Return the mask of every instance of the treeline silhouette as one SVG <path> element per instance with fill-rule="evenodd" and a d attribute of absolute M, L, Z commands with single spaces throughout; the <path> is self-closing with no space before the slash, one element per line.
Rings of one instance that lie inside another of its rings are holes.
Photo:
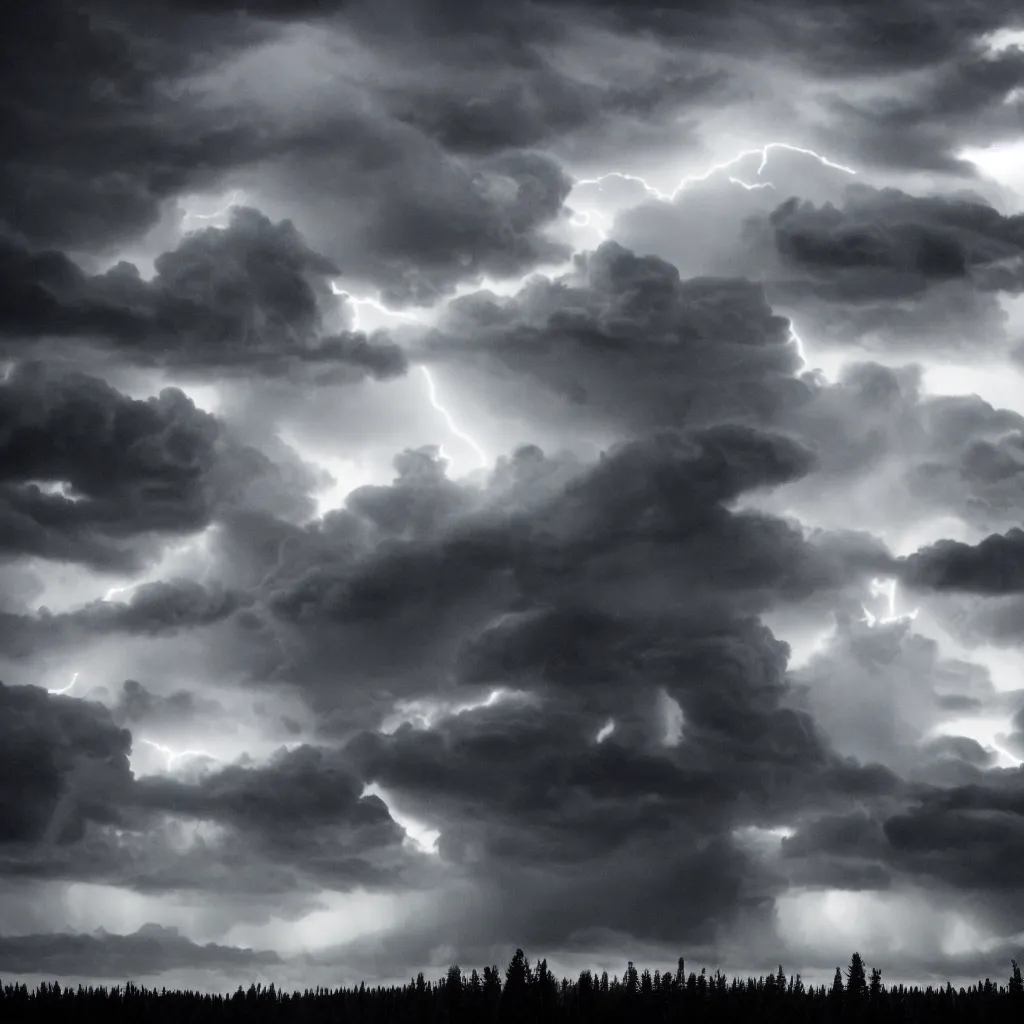
<path fill-rule="evenodd" d="M 0 1023 L 49 1020 L 194 1024 L 236 1021 L 350 1022 L 356 1024 L 554 1024 L 558 1022 L 725 1022 L 729 1021 L 804 1022 L 998 1022 L 1024 1022 L 1024 983 L 1016 960 L 1006 987 L 987 979 L 967 988 L 885 986 L 876 967 L 867 976 L 862 958 L 855 952 L 844 977 L 838 966 L 831 986 L 805 986 L 799 975 L 787 977 L 780 964 L 777 974 L 728 982 L 724 974 L 686 973 L 682 957 L 675 972 L 638 972 L 631 960 L 621 978 L 584 970 L 576 981 L 556 980 L 543 958 L 532 967 L 521 949 L 514 954 L 502 979 L 495 965 L 466 975 L 454 964 L 440 980 L 428 983 L 422 974 L 404 986 L 332 988 L 319 987 L 291 994 L 256 983 L 231 995 L 148 989 L 129 983 L 112 987 L 68 987 L 43 982 L 32 991 L 24 984 L 0 984 Z"/>

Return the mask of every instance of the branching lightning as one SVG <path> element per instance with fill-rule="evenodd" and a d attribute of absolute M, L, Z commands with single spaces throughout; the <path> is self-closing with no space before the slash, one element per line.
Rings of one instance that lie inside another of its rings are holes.
<path fill-rule="evenodd" d="M 330 285 L 332 293 L 345 299 L 352 306 L 352 329 L 357 330 L 363 329 L 359 322 L 359 311 L 362 306 L 371 309 L 385 316 L 401 319 L 409 323 L 420 325 L 426 325 L 428 321 L 423 315 L 389 308 L 379 298 L 363 297 L 357 297 L 340 287 L 336 282 L 332 281 Z"/>
<path fill-rule="evenodd" d="M 610 178 L 638 182 L 653 196 L 664 201 L 672 201 L 689 185 L 705 181 L 715 174 L 727 170 L 744 159 L 757 155 L 762 158 L 756 172 L 759 178 L 766 168 L 771 150 L 779 149 L 803 154 L 818 160 L 822 165 L 850 175 L 856 175 L 855 169 L 831 160 L 812 150 L 781 142 L 771 142 L 762 147 L 742 151 L 727 161 L 713 165 L 700 174 L 683 177 L 671 193 L 665 193 L 648 183 L 642 176 L 612 171 L 593 178 L 575 180 L 576 185 L 594 184 L 599 186 Z M 729 181 L 749 191 L 764 188 L 775 188 L 771 181 L 749 183 L 730 176 Z"/>
<path fill-rule="evenodd" d="M 791 342 L 796 349 L 798 355 L 804 365 L 807 366 L 808 362 L 805 349 L 804 344 L 795 327 L 790 320 L 789 334 Z"/>
<path fill-rule="evenodd" d="M 473 438 L 458 427 L 449 411 L 438 400 L 435 381 L 428 368 L 420 364 L 419 368 L 426 381 L 429 399 L 432 405 L 441 415 L 452 434 L 473 449 L 483 467 L 489 465 L 489 460 L 483 449 Z"/>
<path fill-rule="evenodd" d="M 167 757 L 167 765 L 168 769 L 172 768 L 175 761 L 180 759 L 196 757 L 204 757 L 221 763 L 221 759 L 209 752 L 204 750 L 188 749 L 179 751 L 175 751 L 168 747 L 155 741 L 143 738 L 139 738 L 141 742 L 158 750 Z"/>
<path fill-rule="evenodd" d="M 57 689 L 48 689 L 48 693 L 52 695 L 63 695 L 69 692 L 75 684 L 79 675 L 77 671 L 72 676 L 70 681 L 65 687 Z"/>
<path fill-rule="evenodd" d="M 879 624 L 886 625 L 898 622 L 913 621 L 920 611 L 916 608 L 908 612 L 897 614 L 896 605 L 898 584 L 896 578 L 884 579 L 871 579 L 870 586 L 870 592 L 873 597 L 885 596 L 887 600 L 888 613 L 881 617 L 874 615 L 862 604 L 864 615 L 863 621 L 870 629 Z"/>
<path fill-rule="evenodd" d="M 452 414 L 439 400 L 435 380 L 428 368 L 420 364 L 419 368 L 426 381 L 428 397 L 432 406 L 442 417 L 451 434 L 472 449 L 476 455 L 482 467 L 489 465 L 490 460 L 481 445 L 472 437 L 458 426 Z M 364 297 L 358 298 L 339 287 L 336 282 L 331 282 L 331 289 L 334 294 L 345 298 L 353 308 L 353 329 L 360 329 L 358 313 L 359 308 L 364 306 L 385 315 L 399 318 L 418 325 L 425 325 L 429 322 L 423 315 L 390 309 L 378 298 Z M 442 446 L 441 456 L 447 458 Z"/>
<path fill-rule="evenodd" d="M 850 175 L 856 175 L 856 170 L 807 148 L 783 142 L 770 142 L 761 147 L 741 151 L 727 161 L 715 164 L 700 173 L 682 178 L 671 193 L 664 193 L 638 175 L 612 171 L 593 178 L 576 179 L 575 185 L 600 185 L 612 178 L 639 182 L 649 194 L 663 201 L 671 201 L 689 185 L 708 180 L 712 175 L 727 171 L 743 160 L 753 156 L 761 157 L 755 174 L 760 178 L 766 170 L 772 150 L 782 150 L 812 157 L 822 165 Z M 333 281 L 330 286 L 333 293 L 344 298 L 352 309 L 352 329 L 360 329 L 359 310 L 363 307 L 374 310 L 384 316 L 397 318 L 412 324 L 429 325 L 430 319 L 426 315 L 390 309 L 377 297 L 356 297 Z M 426 381 L 428 397 L 433 408 L 442 416 L 450 433 L 472 449 L 483 467 L 490 461 L 481 445 L 457 424 L 452 414 L 439 400 L 435 380 L 429 369 L 422 364 L 418 367 Z M 571 222 L 576 227 L 594 226 L 602 240 L 606 239 L 611 225 L 608 215 L 596 210 L 574 212 Z M 734 176 L 728 176 L 728 181 L 749 191 L 775 188 L 771 181 L 746 182 Z M 790 338 L 805 366 L 808 362 L 803 340 L 791 323 Z"/>
<path fill-rule="evenodd" d="M 226 215 L 232 208 L 245 200 L 245 193 L 237 189 L 231 192 L 226 205 L 213 213 L 209 214 L 199 214 L 185 207 L 184 216 L 182 220 L 182 224 L 190 220 L 213 221 Z"/>

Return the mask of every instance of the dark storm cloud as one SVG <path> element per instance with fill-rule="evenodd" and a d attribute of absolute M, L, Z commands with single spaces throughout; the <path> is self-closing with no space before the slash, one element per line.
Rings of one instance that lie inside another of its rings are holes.
<path fill-rule="evenodd" d="M 615 213 L 608 227 L 613 237 L 635 252 L 658 255 L 676 265 L 684 278 L 706 274 L 764 276 L 767 248 L 763 234 L 754 232 L 781 203 L 793 196 L 819 203 L 840 203 L 851 178 L 849 171 L 824 164 L 812 154 L 777 146 L 762 152 L 751 152 L 706 177 L 687 181 L 670 197 L 654 195 L 640 183 L 613 176 L 576 186 L 570 203 L 585 211 L 592 206 L 605 207 L 610 204 Z"/>
<path fill-rule="evenodd" d="M 0 385 L 0 546 L 9 555 L 30 554 L 52 559 L 80 562 L 108 570 L 136 567 L 157 535 L 196 533 L 211 523 L 219 510 L 252 497 L 258 504 L 263 489 L 272 492 L 282 474 L 265 455 L 228 439 L 222 422 L 197 408 L 180 390 L 169 388 L 146 400 L 132 400 L 101 380 L 83 373 L 58 371 L 40 362 L 17 364 Z M 153 606 L 171 598 L 172 591 L 148 590 L 134 610 L 140 622 L 146 613 L 146 598 Z M 278 511 L 296 511 L 296 497 L 276 502 Z M 64 484 L 65 491 L 50 492 L 49 485 Z"/>
<path fill-rule="evenodd" d="M 179 933 L 178 929 L 148 924 L 129 934 L 110 934 L 100 930 L 92 935 L 59 933 L 7 936 L 0 939 L 0 970 L 15 974 L 45 974 L 49 976 L 76 976 L 118 981 L 185 968 L 206 969 L 239 969 L 257 970 L 282 964 L 282 959 L 275 953 L 209 943 L 202 945 L 194 943 Z"/>
<path fill-rule="evenodd" d="M 256 210 L 235 207 L 228 228 L 210 228 L 187 235 L 175 249 L 156 257 L 154 279 L 143 282 L 134 266 L 125 262 L 100 275 L 88 276 L 62 253 L 51 251 L 31 253 L 10 242 L 3 244 L 4 299 L 0 312 L 0 328 L 11 340 L 10 351 L 47 336 L 79 337 L 116 348 L 124 358 L 144 364 L 192 368 L 248 369 L 270 375 L 282 375 L 312 363 L 320 376 L 389 378 L 402 374 L 407 365 L 404 353 L 382 333 L 369 338 L 358 332 L 327 333 L 323 315 L 333 307 L 344 313 L 327 280 L 340 272 L 332 262 L 310 250 L 289 221 L 274 224 Z"/>
<path fill-rule="evenodd" d="M 612 242 L 581 258 L 576 273 L 555 281 L 539 277 L 505 300 L 484 292 L 454 301 L 426 349 L 445 365 L 446 373 L 524 410 L 523 419 L 535 423 L 546 417 L 592 429 L 641 432 L 734 417 L 785 430 L 807 444 L 817 455 L 815 471 L 791 492 L 818 506 L 824 476 L 833 492 L 838 486 L 874 485 L 872 474 L 906 495 L 904 502 L 874 505 L 901 520 L 953 513 L 985 528 L 1003 528 L 1014 520 L 1021 500 L 1017 453 L 1024 424 L 1019 414 L 995 409 L 976 396 L 932 397 L 923 395 L 920 368 L 892 368 L 869 363 L 846 365 L 834 384 L 808 375 L 795 377 L 801 362 L 786 319 L 774 313 L 760 286 L 744 279 L 680 279 L 674 266 L 655 257 L 637 257 Z M 960 216 L 989 223 L 980 208 L 952 203 L 947 211 L 955 224 Z M 932 217 L 945 208 L 924 206 Z"/>
<path fill-rule="evenodd" d="M 1010 343 L 997 293 L 1019 294 L 1024 278 L 1024 236 L 1020 216 L 1005 216 L 974 194 L 959 193 L 918 197 L 893 189 L 877 189 L 852 180 L 848 174 L 820 164 L 814 157 L 775 148 L 759 174 L 760 155 L 753 155 L 706 180 L 689 184 L 670 200 L 644 198 L 619 212 L 610 228 L 612 236 L 639 252 L 655 253 L 691 274 L 741 274 L 762 284 L 768 301 L 798 320 L 803 337 L 814 347 L 830 344 L 888 352 L 897 347 L 933 354 L 937 346 L 995 356 Z M 727 180 L 727 175 L 765 186 L 749 191 Z M 589 191 L 580 198 L 586 210 L 592 200 Z"/>
<path fill-rule="evenodd" d="M 366 107 L 365 99 L 342 89 L 326 112 L 318 98 L 315 112 L 292 117 L 266 113 L 244 92 L 217 93 L 220 71 L 273 43 L 287 44 L 286 27 L 229 11 L 156 10 L 146 19 L 128 6 L 99 1 L 86 10 L 49 0 L 4 27 L 3 130 L 14 157 L 3 165 L 0 216 L 14 240 L 31 248 L 107 254 L 158 225 L 173 233 L 179 196 L 221 191 L 254 174 L 261 192 L 276 181 L 306 224 L 325 228 L 316 241 L 335 243 L 328 251 L 349 272 L 397 301 L 432 301 L 467 277 L 521 273 L 538 261 L 563 260 L 569 252 L 545 237 L 543 230 L 558 214 L 571 183 L 549 156 L 501 146 L 468 161 L 455 160 L 432 137 Z M 333 192 L 342 216 L 332 219 L 320 201 Z M 59 68 L 42 77 L 36 71 L 60 52 Z M 412 65 L 424 63 L 421 36 Z M 287 21 L 301 22 L 307 11 L 298 8 Z M 352 27 L 335 26 L 343 39 Z M 498 66 L 513 58 L 503 51 Z"/>
<path fill-rule="evenodd" d="M 901 576 L 909 585 L 926 589 L 961 591 L 985 595 L 1005 595 L 1024 591 L 1024 530 L 1012 529 L 1006 533 L 991 535 L 974 546 L 950 540 L 942 540 L 901 560 Z"/>
<path fill-rule="evenodd" d="M 771 887 L 730 833 L 753 816 L 768 826 L 788 819 L 800 807 L 832 807 L 856 793 L 862 800 L 897 791 L 897 779 L 838 759 L 818 733 L 810 716 L 787 707 L 786 647 L 755 621 L 720 618 L 645 620 L 621 618 L 601 624 L 601 615 L 573 612 L 539 633 L 531 622 L 529 659 L 546 672 L 540 703 L 498 704 L 442 719 L 429 732 L 404 726 L 391 735 L 361 733 L 346 748 L 364 774 L 409 802 L 410 810 L 441 829 L 440 853 L 489 885 L 493 929 L 507 929 L 509 918 L 534 942 L 562 945 L 587 929 L 611 928 L 625 934 L 671 940 L 704 936 L 733 918 L 749 895 L 771 895 Z M 658 689 L 665 689 L 683 708 L 682 742 L 666 747 L 658 709 Z M 518 906 L 500 895 L 529 883 L 543 885 L 543 908 Z M 614 718 L 617 728 L 600 744 L 594 738 L 605 717 Z M 659 896 L 657 912 L 641 895 L 653 884 Z M 597 898 L 614 879 L 614 900 Z M 509 660 L 512 685 L 523 683 Z M 593 677 L 586 666 L 604 666 Z"/>
<path fill-rule="evenodd" d="M 561 397 L 573 412 L 632 431 L 729 418 L 730 414 L 769 415 L 800 386 L 791 379 L 801 364 L 785 318 L 774 314 L 759 286 L 743 279 L 680 279 L 678 269 L 659 258 L 638 256 L 609 241 L 592 253 L 575 257 L 575 271 L 561 279 L 534 278 L 512 298 L 499 298 L 486 292 L 453 301 L 427 348 L 438 359 L 497 370 L 508 378 L 521 377 Z M 543 414 L 539 399 L 517 394 L 530 410 Z"/>
<path fill-rule="evenodd" d="M 165 696 L 153 693 L 136 680 L 129 679 L 124 682 L 116 704 L 112 710 L 112 717 L 120 724 L 152 723 L 165 724 L 190 724 L 201 716 L 222 717 L 225 713 L 222 705 L 217 701 L 189 690 L 177 690 Z"/>
<path fill-rule="evenodd" d="M 982 667 L 940 656 L 937 642 L 912 631 L 910 619 L 871 625 L 845 614 L 838 616 L 834 632 L 806 664 L 790 672 L 795 704 L 809 713 L 839 753 L 859 760 L 884 764 L 908 778 L 935 780 L 936 760 L 946 754 L 970 764 L 986 765 L 975 754 L 984 752 L 963 747 L 966 737 L 944 737 L 941 742 L 934 737 L 934 730 L 944 723 L 960 722 L 975 715 L 980 720 L 1005 711 L 1006 703 Z"/>
<path fill-rule="evenodd" d="M 723 3 L 676 4 L 660 2 L 625 3 L 621 0 L 561 0 L 553 5 L 565 10 L 592 10 L 626 29 L 652 30 L 682 38 L 700 48 L 713 47 L 725 52 L 785 55 L 817 74 L 826 76 L 865 73 L 879 74 L 920 68 L 943 62 L 958 53 L 972 54 L 977 36 L 1013 25 L 1020 17 L 1017 5 L 1010 0 L 974 5 L 957 4 L 951 0 L 899 0 L 891 4 L 828 2 L 792 0 L 767 9 L 755 0 L 729 0 Z"/>
<path fill-rule="evenodd" d="M 321 736 L 343 736 L 389 717 L 397 700 L 436 696 L 459 700 L 451 688 L 462 645 L 507 613 L 588 606 L 600 615 L 685 613 L 703 606 L 755 612 L 811 599 L 852 601 L 892 559 L 881 543 L 867 535 L 844 531 L 802 531 L 795 523 L 757 512 L 732 512 L 725 506 L 740 495 L 797 479 L 814 465 L 806 449 L 786 437 L 725 425 L 686 435 L 667 434 L 617 447 L 595 466 L 585 467 L 526 446 L 498 466 L 484 490 L 447 480 L 431 449 L 408 452 L 395 462 L 400 475 L 392 486 L 356 489 L 343 507 L 300 529 L 263 516 L 236 516 L 214 539 L 216 563 L 224 565 L 225 583 L 252 592 L 256 603 L 234 619 L 251 638 L 238 656 L 255 672 L 297 686 L 316 714 Z M 480 668 L 469 670 L 465 683 L 499 685 Z M 344 686 L 339 690 L 338 664 L 344 664 Z"/>
<path fill-rule="evenodd" d="M 127 600 L 93 602 L 77 610 L 53 614 L 44 608 L 33 614 L 0 613 L 0 649 L 7 657 L 24 658 L 48 649 L 71 648 L 101 636 L 172 636 L 182 631 L 214 625 L 231 616 L 246 603 L 244 596 L 228 591 L 208 590 L 194 581 L 161 581 L 139 585 L 128 595 Z"/>
<path fill-rule="evenodd" d="M 861 185 L 849 185 L 841 210 L 829 205 L 820 208 L 792 197 L 768 216 L 776 247 L 785 262 L 807 270 L 838 298 L 856 301 L 883 297 L 895 300 L 921 294 L 930 282 L 969 277 L 977 287 L 1020 291 L 1024 284 L 1024 215 L 1004 216 L 985 204 L 951 196 L 914 197 L 894 189 L 877 190 Z"/>
<path fill-rule="evenodd" d="M 36 245 L 100 249 L 122 242 L 158 222 L 163 202 L 179 192 L 214 187 L 222 172 L 259 152 L 258 135 L 245 125 L 226 125 L 181 91 L 175 96 L 174 81 L 190 66 L 223 56 L 223 47 L 200 36 L 156 18 L 140 32 L 138 23 L 130 27 L 105 4 L 92 4 L 89 9 L 57 0 L 45 0 L 20 13 L 8 8 L 0 25 L 0 89 L 5 97 L 0 124 L 10 155 L 0 172 L 0 217 L 12 232 Z"/>
<path fill-rule="evenodd" d="M 892 860 L 899 867 L 959 889 L 983 892 L 992 890 L 1013 895 L 1019 888 L 1019 873 L 1015 868 L 1024 844 L 1024 790 L 1018 769 L 996 773 L 988 773 L 983 780 L 969 785 L 935 790 L 922 798 L 917 805 L 886 820 L 884 830 L 892 851 Z"/>
<path fill-rule="evenodd" d="M 531 507 L 510 513 L 503 496 L 419 539 L 413 534 L 368 549 L 340 548 L 328 564 L 301 557 L 307 542 L 296 536 L 297 553 L 286 571 L 268 579 L 276 612 L 295 624 L 320 620 L 376 631 L 388 623 L 444 615 L 474 597 L 494 606 L 513 580 L 520 595 L 541 603 L 586 592 L 588 599 L 650 607 L 663 600 L 687 606 L 699 597 L 770 604 L 777 597 L 801 598 L 821 589 L 841 588 L 891 561 L 882 546 L 865 535 L 820 533 L 807 538 L 790 523 L 757 513 L 731 513 L 723 505 L 743 493 L 800 478 L 815 464 L 809 452 L 791 439 L 744 427 L 723 425 L 688 435 L 666 434 L 620 446 L 597 464 Z M 409 482 L 402 477 L 394 488 L 359 492 L 331 525 L 358 539 L 360 517 L 387 508 L 408 517 L 410 487 L 420 488 L 419 506 L 436 516 L 440 497 L 457 509 L 458 492 L 426 473 Z M 319 531 L 306 531 L 315 544 Z"/>
<path fill-rule="evenodd" d="M 103 705 L 61 696 L 53 696 L 36 687 L 11 687 L 0 684 L 0 729 L 3 735 L 0 744 L 0 804 L 0 844 L 8 845 L 75 843 L 84 836 L 87 823 L 112 824 L 119 822 L 119 808 L 133 782 L 128 757 L 131 747 L 131 734 L 116 725 Z"/>
<path fill-rule="evenodd" d="M 572 181 L 556 161 L 542 152 L 515 150 L 476 157 L 451 157 L 435 142 L 408 128 L 325 126 L 322 139 L 311 139 L 307 151 L 269 161 L 254 178 L 254 187 L 273 197 L 284 194 L 304 234 L 316 247 L 336 261 L 346 280 L 376 289 L 388 305 L 431 305 L 450 295 L 462 281 L 522 276 L 539 264 L 559 264 L 567 261 L 572 249 L 548 236 L 547 229 L 566 216 L 563 205 Z M 366 144 L 336 150 L 334 139 L 349 135 Z M 325 208 L 322 195 L 337 194 L 337 202 Z"/>
<path fill-rule="evenodd" d="M 834 382 L 808 382 L 803 402 L 785 407 L 775 425 L 797 436 L 813 450 L 818 464 L 815 473 L 786 487 L 772 507 L 797 509 L 797 514 L 818 514 L 822 507 L 857 509 L 858 520 L 866 530 L 913 530 L 915 526 L 940 516 L 954 516 L 980 530 L 1004 530 L 1018 521 L 1023 479 L 1019 451 L 1024 433 L 1024 418 L 1014 412 L 994 407 L 975 395 L 932 396 L 924 393 L 920 366 L 889 368 L 871 362 L 845 365 Z"/>
<path fill-rule="evenodd" d="M 226 824 L 253 847 L 261 859 L 300 871 L 333 888 L 390 886 L 402 881 L 402 870 L 413 862 L 402 848 L 403 830 L 393 821 L 385 804 L 377 796 L 362 796 L 363 785 L 336 751 L 304 745 L 291 751 L 280 750 L 265 766 L 228 765 L 205 773 L 193 784 L 159 776 L 139 780 L 132 795 L 136 805 L 182 818 Z"/>
<path fill-rule="evenodd" d="M 1013 94 L 1024 82 L 1024 55 L 1019 48 L 1009 48 L 997 54 L 987 54 L 980 45 L 935 63 L 930 75 L 911 84 L 907 82 L 883 98 L 860 100 L 836 97 L 826 103 L 833 124 L 842 124 L 842 130 L 827 127 L 822 135 L 830 142 L 854 147 L 862 159 L 884 166 L 920 169 L 971 176 L 976 173 L 972 165 L 957 154 L 968 143 L 986 146 L 1002 138 L 1012 140 L 1019 132 L 1021 99 Z"/>
<path fill-rule="evenodd" d="M 536 54 L 496 67 L 481 81 L 480 70 L 471 63 L 446 83 L 443 69 L 417 93 L 398 93 L 389 104 L 396 119 L 417 127 L 455 153 L 481 154 L 505 148 L 525 148 L 548 145 L 572 147 L 573 136 L 586 135 L 597 130 L 610 131 L 624 123 L 635 133 L 640 125 L 660 126 L 677 106 L 714 98 L 730 77 L 724 72 L 701 71 L 688 67 L 674 67 L 667 61 L 662 69 L 646 69 L 644 82 L 585 82 L 574 79 Z M 467 100 L 466 90 L 471 87 L 473 96 Z"/>
<path fill-rule="evenodd" d="M 168 724 L 211 712 L 218 705 L 180 692 L 161 699 L 129 680 L 113 712 L 97 702 L 50 694 L 36 687 L 0 687 L 0 778 L 4 779 L 0 836 L 0 874 L 15 878 L 61 878 L 117 884 L 148 892 L 214 887 L 252 893 L 297 891 L 314 879 L 331 888 L 395 885 L 416 865 L 402 846 L 403 833 L 377 796 L 360 797 L 363 787 L 335 751 L 306 747 L 280 753 L 260 767 L 210 764 L 191 782 L 160 776 L 134 777 L 129 764 L 133 735 L 116 723 Z M 183 848 L 175 822 L 210 822 L 227 827 L 227 832 L 199 847 Z M 220 877 L 229 862 L 235 877 L 228 884 Z"/>

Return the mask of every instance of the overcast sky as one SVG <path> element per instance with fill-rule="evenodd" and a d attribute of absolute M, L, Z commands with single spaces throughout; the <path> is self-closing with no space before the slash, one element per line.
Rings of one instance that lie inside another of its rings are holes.
<path fill-rule="evenodd" d="M 258 979 L 293 988 L 506 964 L 517 945 L 561 973 L 688 962 L 731 974 L 785 969 L 821 983 L 857 948 L 888 982 L 1000 979 L 1024 950 L 1024 523 L 1024 25 L 1017 0 L 546 0 L 154 0 L 38 0 L 0 15 L 0 547 L 0 976 L 228 989 Z"/>

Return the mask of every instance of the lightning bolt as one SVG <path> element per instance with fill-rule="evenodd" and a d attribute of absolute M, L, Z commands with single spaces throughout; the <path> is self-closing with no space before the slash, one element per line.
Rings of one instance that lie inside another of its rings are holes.
<path fill-rule="evenodd" d="M 358 297 L 340 287 L 336 282 L 332 281 L 330 285 L 332 293 L 345 299 L 353 308 L 353 316 L 352 329 L 357 330 L 365 329 L 360 326 L 359 319 L 359 308 L 364 307 L 372 309 L 386 316 L 398 318 L 414 324 L 425 325 L 429 322 L 422 315 L 403 311 L 390 309 L 379 298 L 367 297 Z"/>
<path fill-rule="evenodd" d="M 155 741 L 143 738 L 140 738 L 140 742 L 152 747 L 164 754 L 167 758 L 167 765 L 168 769 L 172 768 L 174 762 L 179 759 L 194 757 L 204 757 L 221 763 L 221 759 L 212 754 L 204 750 L 188 749 L 180 751 L 175 751 L 168 747 Z"/>
<path fill-rule="evenodd" d="M 68 685 L 59 689 L 48 689 L 48 693 L 52 695 L 63 695 L 69 692 L 75 684 L 80 673 L 74 672 Z"/>
<path fill-rule="evenodd" d="M 701 173 L 683 178 L 671 193 L 665 193 L 651 185 L 641 176 L 614 171 L 592 178 L 583 178 L 575 180 L 575 186 L 591 184 L 599 185 L 612 178 L 640 182 L 650 194 L 664 201 L 671 201 L 687 186 L 709 179 L 714 174 L 726 171 L 741 161 L 752 156 L 760 156 L 760 161 L 756 173 L 759 177 L 765 172 L 772 150 L 783 150 L 810 156 L 823 165 L 850 175 L 857 174 L 854 169 L 807 148 L 783 142 L 770 142 L 761 147 L 741 151 L 726 161 L 712 165 Z M 421 364 L 419 368 L 425 379 L 430 403 L 442 417 L 451 433 L 474 451 L 481 465 L 486 466 L 490 461 L 482 447 L 476 440 L 458 426 L 451 413 L 439 400 L 435 381 L 429 369 Z M 420 325 L 428 325 L 430 321 L 422 315 L 390 309 L 377 297 L 356 297 L 333 281 L 330 286 L 333 293 L 346 299 L 353 309 L 353 329 L 359 329 L 358 311 L 362 307 L 370 308 L 386 316 L 394 317 Z M 607 215 L 595 210 L 575 211 L 571 221 L 577 227 L 594 226 L 603 240 L 607 238 L 610 221 Z M 747 182 L 730 175 L 728 181 L 749 191 L 775 187 L 770 181 Z M 805 366 L 808 362 L 804 343 L 796 329 L 790 324 L 790 338 Z"/>
<path fill-rule="evenodd" d="M 237 205 L 245 199 L 245 193 L 237 189 L 231 192 L 227 202 L 227 205 L 211 214 L 201 214 L 185 208 L 185 212 L 181 225 L 190 220 L 210 221 L 215 220 L 225 215 L 230 211 L 232 207 Z"/>
<path fill-rule="evenodd" d="M 919 613 L 918 607 L 907 613 L 897 614 L 896 605 L 898 583 L 895 577 L 887 580 L 875 578 L 870 581 L 870 592 L 873 597 L 885 596 L 887 600 L 888 608 L 888 614 L 879 618 L 873 614 L 863 605 L 864 619 L 860 620 L 865 622 L 870 629 L 880 622 L 884 625 L 904 621 L 914 621 Z"/>
<path fill-rule="evenodd" d="M 482 467 L 489 465 L 490 460 L 480 444 L 458 426 L 449 410 L 440 403 L 434 378 L 428 368 L 420 364 L 418 368 L 425 378 L 429 400 L 434 409 L 441 414 L 451 434 L 472 449 L 476 455 Z M 365 297 L 357 297 L 339 287 L 337 283 L 332 281 L 331 289 L 334 294 L 345 298 L 354 308 L 353 329 L 360 329 L 358 319 L 358 309 L 364 306 L 375 310 L 385 315 L 399 318 L 420 325 L 427 325 L 429 321 L 423 315 L 390 309 L 379 298 Z M 442 447 L 441 456 L 447 458 Z"/>
<path fill-rule="evenodd" d="M 795 347 L 799 357 L 805 366 L 809 365 L 804 344 L 795 327 L 790 320 L 789 334 L 790 341 Z"/>
<path fill-rule="evenodd" d="M 642 176 L 613 171 L 593 178 L 576 179 L 575 185 L 599 184 L 611 178 L 638 182 L 653 196 L 664 201 L 672 201 L 689 185 L 708 180 L 712 175 L 725 171 L 742 160 L 755 155 L 761 158 L 756 174 L 760 177 L 766 168 L 771 151 L 778 149 L 810 156 L 825 166 L 853 176 L 857 173 L 854 169 L 834 161 L 810 149 L 781 142 L 770 142 L 762 147 L 741 151 L 727 161 L 713 165 L 699 174 L 683 177 L 671 193 L 665 193 L 648 183 Z M 747 183 L 730 175 L 729 181 L 749 191 L 765 188 L 775 188 L 771 182 Z"/>
<path fill-rule="evenodd" d="M 438 400 L 435 381 L 427 367 L 420 364 L 419 368 L 426 381 L 429 400 L 434 408 L 441 414 L 450 432 L 456 437 L 473 449 L 480 462 L 481 466 L 486 467 L 490 461 L 481 446 L 473 438 L 458 427 L 449 411 Z"/>

